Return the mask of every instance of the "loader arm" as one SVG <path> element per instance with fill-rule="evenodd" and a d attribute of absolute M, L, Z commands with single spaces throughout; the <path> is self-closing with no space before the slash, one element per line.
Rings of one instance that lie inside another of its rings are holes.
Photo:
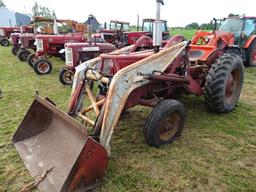
<path fill-rule="evenodd" d="M 100 143 L 104 146 L 108 153 L 109 157 L 111 153 L 110 146 L 110 142 L 112 135 L 124 106 L 130 93 L 137 88 L 149 83 L 150 81 L 144 78 L 143 74 L 151 74 L 155 71 L 159 71 L 164 72 L 174 60 L 187 46 L 187 42 L 181 42 L 181 43 L 166 49 L 133 64 L 121 70 L 116 74 L 114 76 L 111 82 L 109 91 L 106 100 L 104 116 L 102 126 L 100 137 Z"/>

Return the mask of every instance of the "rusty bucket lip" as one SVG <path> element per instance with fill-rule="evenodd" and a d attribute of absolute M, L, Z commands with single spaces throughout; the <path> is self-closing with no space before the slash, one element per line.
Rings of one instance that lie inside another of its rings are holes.
<path fill-rule="evenodd" d="M 72 124 L 72 128 L 77 129 L 87 136 L 89 136 L 87 132 L 87 131 L 86 127 L 79 122 L 75 119 L 71 117 L 66 113 L 57 108 L 54 104 L 41 97 L 36 93 L 34 97 L 34 102 L 36 101 L 38 102 L 48 109 L 53 113 L 57 114 L 59 116 L 65 121 L 67 121 Z M 16 134 L 19 129 L 20 125 L 21 127 L 22 122 L 21 122 L 13 136 L 12 141 L 14 143 L 16 143 L 17 142 L 15 138 L 16 138 Z M 26 114 L 27 115 L 28 111 Z"/>
<path fill-rule="evenodd" d="M 63 161 L 63 160 L 56 158 L 56 153 L 59 153 L 54 148 L 53 153 L 51 152 L 45 156 L 45 149 L 50 147 L 46 143 L 46 148 L 41 146 L 42 152 L 38 153 L 34 153 L 30 156 L 29 152 L 37 150 L 34 140 L 41 142 L 43 138 L 47 139 L 55 137 L 55 132 L 51 132 L 52 137 L 45 137 L 49 132 L 45 133 L 46 129 L 36 135 L 33 141 L 34 136 L 29 136 L 19 141 L 13 141 L 14 145 L 26 167 L 33 178 L 41 174 L 41 171 L 45 171 L 52 166 L 53 172 L 49 172 L 49 178 L 47 174 L 45 179 L 38 185 L 38 189 L 42 191 L 46 191 L 47 187 L 51 187 L 48 189 L 53 189 L 53 187 L 58 191 L 66 191 L 65 187 L 69 186 L 70 182 L 73 181 L 75 175 L 71 174 L 72 169 L 77 170 L 80 174 L 80 165 L 81 161 L 80 157 L 87 158 L 91 157 L 92 154 L 96 153 L 95 147 L 89 148 L 87 142 L 91 143 L 89 146 L 94 145 L 101 150 L 97 153 L 100 153 L 99 160 L 104 161 L 104 165 L 101 170 L 101 168 L 95 168 L 97 174 L 100 169 L 100 174 L 96 175 L 93 177 L 87 177 L 89 181 L 95 177 L 95 181 L 97 182 L 97 176 L 100 180 L 105 176 L 107 165 L 108 160 L 107 153 L 105 149 L 100 143 L 96 141 L 88 135 L 86 128 L 76 120 L 71 117 L 66 113 L 57 108 L 49 99 L 42 99 L 39 95 L 35 95 L 35 99 L 34 100 L 23 121 L 27 121 L 30 119 L 26 117 L 31 115 L 31 109 L 37 109 L 38 104 L 47 110 L 43 111 L 46 112 L 51 111 L 52 115 L 54 115 L 57 121 L 52 122 L 56 130 L 57 129 L 61 129 L 62 126 L 56 128 L 56 123 L 59 119 L 64 124 L 68 123 L 69 132 L 73 132 L 75 133 L 70 135 L 65 131 L 60 134 L 66 133 L 66 137 L 63 141 L 66 145 L 67 138 L 76 139 L 79 143 L 73 144 L 74 150 L 70 150 L 69 154 L 73 154 L 71 160 L 64 161 L 64 165 L 66 164 L 69 166 L 65 166 L 64 177 L 60 174 L 61 179 L 51 180 L 54 175 L 57 176 L 55 172 L 60 170 L 60 166 L 54 165 L 56 163 L 49 161 L 48 165 L 45 160 L 53 154 L 52 160 Z M 22 126 L 27 126 L 21 124 L 15 133 L 19 138 L 19 129 L 22 129 Z M 89 166 L 90 173 L 93 173 L 95 166 Z M 41 154 L 43 164 L 40 165 L 38 164 L 40 157 Z M 61 157 L 65 153 L 66 155 L 65 149 L 60 155 Z M 78 137 L 77 140 L 75 135 L 82 135 Z M 30 147 L 31 151 L 27 148 L 24 148 L 28 146 Z M 38 116 L 41 113 L 34 113 Z M 88 187 L 92 184 L 88 183 Z M 48 130 L 55 130 L 50 128 Z M 32 140 L 29 141 L 30 137 Z M 28 156 L 32 159 L 27 158 Z M 42 134 L 47 134 L 43 136 Z M 60 144 L 58 145 L 64 146 Z"/>

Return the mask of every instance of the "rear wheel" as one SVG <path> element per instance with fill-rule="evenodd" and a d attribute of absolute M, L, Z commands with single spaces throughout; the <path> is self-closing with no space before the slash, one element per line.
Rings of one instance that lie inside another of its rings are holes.
<path fill-rule="evenodd" d="M 22 49 L 18 51 L 17 56 L 18 57 L 20 61 L 27 61 L 28 56 L 32 53 L 31 52 L 25 49 Z"/>
<path fill-rule="evenodd" d="M 27 61 L 27 63 L 32 67 L 33 67 L 34 63 L 37 58 L 35 54 L 36 53 L 32 53 L 28 56 Z"/>
<path fill-rule="evenodd" d="M 244 73 L 244 69 L 242 59 L 238 55 L 234 54 L 225 54 L 217 60 L 211 67 L 207 76 L 206 81 L 204 93 L 207 106 L 212 110 L 219 113 L 225 113 L 234 110 L 237 105 L 241 92 L 243 84 Z"/>
<path fill-rule="evenodd" d="M 59 76 L 59 81 L 64 85 L 71 85 L 73 80 L 74 75 L 74 71 L 67 69 L 64 68 L 60 71 Z"/>
<path fill-rule="evenodd" d="M 186 118 L 185 108 L 184 108 L 183 104 L 176 100 L 164 100 L 156 105 L 153 109 L 151 113 L 148 117 L 145 123 L 144 130 L 144 137 L 146 142 L 149 146 L 158 147 L 163 146 L 161 145 L 169 144 L 174 141 L 176 137 L 180 136 L 182 131 L 185 124 Z"/>
<path fill-rule="evenodd" d="M 13 46 L 11 50 L 11 51 L 13 55 L 17 55 L 17 54 L 20 49 L 18 46 Z"/>
<path fill-rule="evenodd" d="M 34 63 L 33 68 L 35 72 L 39 75 L 50 74 L 50 73 L 52 69 L 52 63 L 48 60 L 44 58 L 41 58 L 37 59 Z"/>
<path fill-rule="evenodd" d="M 247 58 L 246 65 L 249 66 L 256 66 L 256 40 L 254 40 L 246 51 L 246 58 L 247 56 L 246 60 Z"/>
<path fill-rule="evenodd" d="M 9 46 L 10 43 L 8 39 L 4 38 L 0 40 L 0 44 L 3 46 Z"/>

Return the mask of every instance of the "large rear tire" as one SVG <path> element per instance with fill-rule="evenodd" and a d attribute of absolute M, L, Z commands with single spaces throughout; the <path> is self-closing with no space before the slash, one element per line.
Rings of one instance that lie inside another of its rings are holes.
<path fill-rule="evenodd" d="M 1 45 L 7 47 L 5 46 L 9 46 L 10 43 L 8 39 L 4 38 L 3 37 L 0 41 L 0 43 Z"/>
<path fill-rule="evenodd" d="M 145 123 L 144 130 L 144 136 L 146 143 L 150 146 L 155 147 L 159 147 L 163 145 L 169 144 L 174 141 L 176 137 L 180 136 L 186 121 L 186 114 L 185 109 L 182 103 L 178 102 L 180 101 L 169 99 L 171 100 L 166 100 L 162 101 L 156 105 L 153 109 L 151 113 L 148 117 Z"/>
<path fill-rule="evenodd" d="M 255 68 L 256 64 L 256 40 L 254 40 L 246 51 L 246 60 L 247 60 L 245 64 L 247 66 L 254 66 Z"/>
<path fill-rule="evenodd" d="M 207 76 L 206 81 L 205 88 L 204 92 L 206 105 L 213 111 L 219 113 L 226 113 L 231 111 L 235 109 L 237 105 L 242 89 L 244 76 L 244 69 L 242 59 L 238 55 L 230 53 L 231 54 L 225 54 L 216 61 L 211 67 Z"/>
<path fill-rule="evenodd" d="M 33 68 L 34 62 L 35 62 L 37 58 L 35 54 L 36 53 L 32 53 L 28 56 L 27 61 L 27 62 L 29 65 L 30 66 Z"/>
<path fill-rule="evenodd" d="M 18 57 L 20 61 L 27 61 L 28 56 L 32 53 L 31 52 L 25 49 L 22 49 L 18 51 L 17 56 Z"/>
<path fill-rule="evenodd" d="M 63 68 L 60 72 L 59 75 L 59 81 L 64 85 L 71 85 L 73 80 L 74 75 L 74 71 Z"/>
<path fill-rule="evenodd" d="M 41 58 L 37 59 L 34 63 L 33 68 L 35 72 L 39 75 L 50 74 L 52 69 L 52 63 L 48 60 L 44 58 Z"/>

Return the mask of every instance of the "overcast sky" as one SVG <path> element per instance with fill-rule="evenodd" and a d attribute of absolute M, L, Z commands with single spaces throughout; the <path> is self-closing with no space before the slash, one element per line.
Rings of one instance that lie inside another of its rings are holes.
<path fill-rule="evenodd" d="M 11 10 L 24 13 L 30 12 L 33 5 L 36 1 L 41 5 L 46 6 L 55 11 L 59 19 L 71 19 L 79 21 L 86 21 L 89 14 L 94 14 L 100 23 L 108 22 L 110 20 L 118 20 L 129 21 L 130 23 L 135 25 L 137 20 L 137 15 L 139 15 L 140 19 L 145 18 L 155 18 L 155 8 L 156 0 L 73 0 L 69 1 L 59 0 L 3 0 L 7 7 Z M 196 21 L 200 24 L 205 22 L 209 22 L 213 17 L 220 18 L 227 16 L 230 13 L 245 14 L 251 16 L 256 16 L 255 8 L 256 2 L 255 0 L 212 0 L 213 1 L 205 0 L 164 0 L 165 4 L 162 8 L 161 14 L 161 18 L 168 20 L 168 27 L 177 26 L 184 26 L 189 23 Z"/>

